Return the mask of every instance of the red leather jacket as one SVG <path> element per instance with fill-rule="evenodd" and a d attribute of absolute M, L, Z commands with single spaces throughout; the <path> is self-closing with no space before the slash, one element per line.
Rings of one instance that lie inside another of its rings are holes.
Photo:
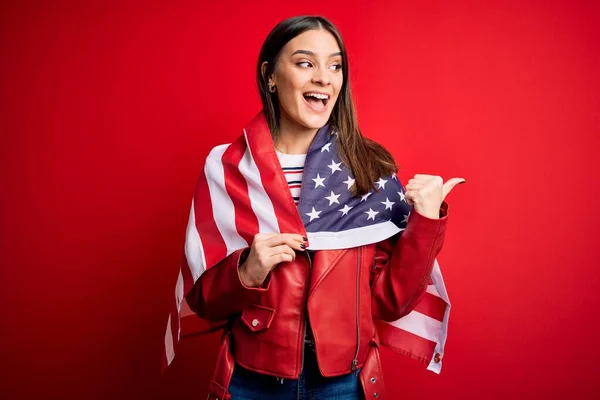
<path fill-rule="evenodd" d="M 322 376 L 330 377 L 346 374 L 361 367 L 360 376 L 366 399 L 385 398 L 378 351 L 379 344 L 373 318 L 389 321 L 394 321 L 409 313 L 425 292 L 434 261 L 442 248 L 447 220 L 448 205 L 444 201 L 440 210 L 440 219 L 430 219 L 414 211 L 410 214 L 405 231 L 378 243 L 340 250 L 316 250 L 313 262 L 305 252 L 298 252 L 294 262 L 283 264 L 272 270 L 262 286 L 254 288 L 244 286 L 239 277 L 238 268 L 241 257 L 248 248 L 235 251 L 214 267 L 203 273 L 186 297 L 191 309 L 201 317 L 213 321 L 231 320 L 232 324 L 224 334 L 213 379 L 210 384 L 210 398 L 229 399 L 227 390 L 235 362 L 250 370 L 282 378 L 298 379 L 303 361 L 305 321 L 307 311 L 313 333 L 318 364 Z"/>

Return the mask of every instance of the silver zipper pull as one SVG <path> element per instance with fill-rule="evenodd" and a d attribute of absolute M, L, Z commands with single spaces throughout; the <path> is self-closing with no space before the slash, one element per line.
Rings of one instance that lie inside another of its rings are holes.
<path fill-rule="evenodd" d="M 352 360 L 351 371 L 353 371 L 357 369 L 358 361 L 357 359 L 354 359 Z"/>

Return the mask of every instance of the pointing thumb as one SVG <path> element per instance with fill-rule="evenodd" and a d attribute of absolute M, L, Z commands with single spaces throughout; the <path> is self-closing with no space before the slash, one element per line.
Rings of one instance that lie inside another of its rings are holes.
<path fill-rule="evenodd" d="M 457 184 L 461 184 L 466 182 L 465 178 L 460 178 L 457 177 L 449 179 L 446 183 L 443 184 L 442 189 L 442 200 L 443 198 L 444 200 L 447 195 Z"/>

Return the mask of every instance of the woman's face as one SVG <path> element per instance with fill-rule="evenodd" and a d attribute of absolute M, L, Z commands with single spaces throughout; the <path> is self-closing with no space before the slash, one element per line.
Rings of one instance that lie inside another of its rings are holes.
<path fill-rule="evenodd" d="M 322 128 L 328 121 L 338 97 L 343 82 L 342 61 L 342 54 L 334 36 L 326 30 L 309 30 L 297 36 L 286 44 L 282 50 L 270 80 L 276 87 L 279 104 L 283 121 L 289 123 L 312 129 Z"/>

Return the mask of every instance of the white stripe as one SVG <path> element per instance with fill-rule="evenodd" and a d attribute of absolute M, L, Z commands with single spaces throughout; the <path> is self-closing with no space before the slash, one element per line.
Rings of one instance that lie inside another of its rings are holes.
<path fill-rule="evenodd" d="M 175 293 L 177 305 L 177 311 L 178 319 L 180 319 L 181 304 L 184 294 L 184 284 L 183 275 L 181 269 L 180 269 L 176 287 Z M 179 341 L 180 337 L 180 329 L 179 330 L 178 328 L 177 341 Z M 179 328 L 181 327 L 178 323 Z"/>
<path fill-rule="evenodd" d="M 394 235 L 399 232 L 404 230 L 397 227 L 397 225 L 390 221 L 380 223 L 363 227 L 349 229 L 337 232 L 307 232 L 309 245 L 308 249 L 313 250 L 345 249 L 378 242 L 386 239 Z"/>
<path fill-rule="evenodd" d="M 432 270 L 431 277 L 439 296 L 449 305 L 450 305 L 449 297 L 445 287 L 444 281 L 442 276 L 440 267 L 438 263 L 437 259 L 434 260 L 434 265 Z"/>
<path fill-rule="evenodd" d="M 294 197 L 300 197 L 301 189 L 299 188 L 292 188 L 291 187 L 290 192 L 293 198 Z"/>
<path fill-rule="evenodd" d="M 292 173 L 286 172 L 285 175 L 288 185 L 293 181 L 299 181 L 299 183 L 294 183 L 295 185 L 297 184 L 301 184 L 302 179 L 303 175 L 303 172 L 296 173 Z"/>
<path fill-rule="evenodd" d="M 175 291 L 176 303 L 178 312 L 180 309 L 181 311 L 181 302 L 183 298 L 184 293 L 184 284 L 183 275 L 181 269 L 180 269 L 176 285 Z"/>
<path fill-rule="evenodd" d="M 261 179 L 259 170 L 252 156 L 245 129 L 244 134 L 247 146 L 243 157 L 238 166 L 240 172 L 246 180 L 248 187 L 248 191 L 251 207 L 258 220 L 259 228 L 259 232 L 264 233 L 280 233 L 279 226 L 273 205 L 265 190 Z"/>
<path fill-rule="evenodd" d="M 194 201 L 192 201 L 191 212 L 190 210 L 189 219 L 186 232 L 185 247 L 185 255 L 194 283 L 198 278 L 206 269 L 206 264 L 204 251 L 200 237 L 196 227 L 194 205 Z"/>
<path fill-rule="evenodd" d="M 235 211 L 233 203 L 226 190 L 225 182 L 224 169 L 222 163 L 222 156 L 230 144 L 215 146 L 208 156 L 205 167 L 205 173 L 210 193 L 212 208 L 212 213 L 217 227 L 227 247 L 227 255 L 238 249 L 247 247 L 248 243 L 238 234 L 235 222 Z"/>
<path fill-rule="evenodd" d="M 169 314 L 166 333 L 165 338 L 165 348 L 167 360 L 167 365 L 170 365 L 175 355 L 174 352 L 173 339 L 171 329 L 171 315 Z"/>
<path fill-rule="evenodd" d="M 439 334 L 441 330 L 441 322 L 417 311 L 414 310 L 398 320 L 389 323 L 392 325 L 406 331 L 421 337 L 437 343 L 439 340 Z"/>
<path fill-rule="evenodd" d="M 428 285 L 426 291 L 426 292 L 431 294 L 437 297 L 441 297 L 436 287 L 435 286 L 435 282 L 434 284 Z"/>
<path fill-rule="evenodd" d="M 434 360 L 435 353 L 439 353 L 443 358 L 445 343 L 447 338 L 449 315 L 451 307 L 448 295 L 437 259 L 435 259 L 431 277 L 434 284 L 429 286 L 433 286 L 438 295 L 445 301 L 447 305 L 445 311 L 443 321 L 440 327 L 439 340 L 436 341 L 436 346 L 430 362 L 427 368 L 429 370 L 439 374 L 441 372 L 442 362 L 436 363 Z"/>

